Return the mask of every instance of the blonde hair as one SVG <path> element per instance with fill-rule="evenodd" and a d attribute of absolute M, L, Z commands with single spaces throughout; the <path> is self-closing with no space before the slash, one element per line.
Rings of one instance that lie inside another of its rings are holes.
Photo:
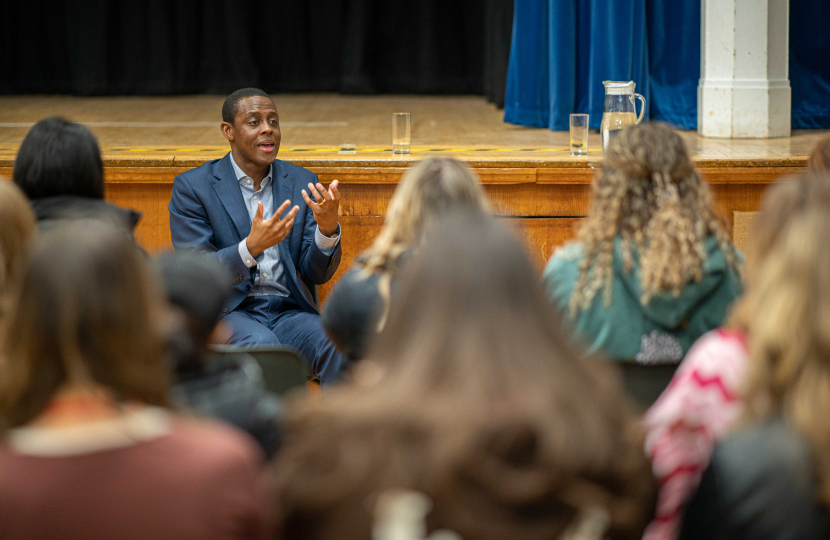
<path fill-rule="evenodd" d="M 362 267 L 361 276 L 366 278 L 373 274 L 380 274 L 378 289 L 384 303 L 384 312 L 379 321 L 378 330 L 383 328 L 389 309 L 391 290 L 391 278 L 396 271 L 400 256 L 407 251 L 420 248 L 435 221 L 452 209 L 470 209 L 482 213 L 490 213 L 490 208 L 483 187 L 475 173 L 464 163 L 451 158 L 428 157 L 405 172 L 389 204 L 382 229 L 370 248 L 361 256 L 358 264 Z"/>
<path fill-rule="evenodd" d="M 0 317 L 4 310 L 5 298 L 13 288 L 18 278 L 28 250 L 37 235 L 36 220 L 27 198 L 16 185 L 0 177 Z"/>
<path fill-rule="evenodd" d="M 751 359 L 745 396 L 747 420 L 762 420 L 779 413 L 812 445 L 819 479 L 819 500 L 830 505 L 830 425 L 825 416 L 830 407 L 830 252 L 821 240 L 830 237 L 830 215 L 825 208 L 815 207 L 793 219 L 770 252 L 758 274 L 757 284 L 745 300 L 745 309 L 751 314 L 747 326 Z"/>
<path fill-rule="evenodd" d="M 612 298 L 612 282 L 615 239 L 621 236 L 623 265 L 626 272 L 633 269 L 633 251 L 639 254 L 642 288 L 641 304 L 647 304 L 654 295 L 670 291 L 676 296 L 690 280 L 698 281 L 703 278 L 702 267 L 708 256 L 704 242 L 711 236 L 716 237 L 730 266 L 737 267 L 737 259 L 731 239 L 713 208 L 710 189 L 695 170 L 682 139 L 667 124 L 649 123 L 628 127 L 613 139 L 606 153 L 601 172 L 593 185 L 593 199 L 589 214 L 577 234 L 577 242 L 582 245 L 584 255 L 569 304 L 572 317 L 589 306 L 598 292 L 603 289 L 605 305 L 610 305 Z"/>

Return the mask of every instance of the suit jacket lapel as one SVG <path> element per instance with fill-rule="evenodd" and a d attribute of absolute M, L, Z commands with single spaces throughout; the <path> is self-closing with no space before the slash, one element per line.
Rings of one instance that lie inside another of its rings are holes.
<path fill-rule="evenodd" d="M 293 200 L 291 187 L 287 179 L 287 172 L 280 165 L 280 161 L 275 161 L 272 167 L 272 186 L 273 212 L 276 212 L 277 208 L 287 199 L 292 200 L 292 204 L 289 209 L 297 202 Z"/>
<path fill-rule="evenodd" d="M 248 236 L 251 228 L 251 220 L 244 202 L 239 184 L 232 167 L 230 163 L 230 152 L 223 159 L 218 162 L 214 168 L 214 175 L 219 181 L 213 187 L 216 194 L 234 223 L 239 234 L 240 240 Z"/>

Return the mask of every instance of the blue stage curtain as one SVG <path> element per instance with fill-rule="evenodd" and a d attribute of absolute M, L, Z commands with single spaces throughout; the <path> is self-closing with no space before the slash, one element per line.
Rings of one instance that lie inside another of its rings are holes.
<path fill-rule="evenodd" d="M 568 115 L 575 112 L 590 113 L 590 128 L 599 128 L 603 107 L 603 80 L 634 80 L 648 103 L 646 118 L 665 121 L 682 129 L 697 129 L 697 89 L 700 73 L 700 0 L 515 0 L 512 46 L 505 100 L 505 122 L 561 130 L 568 130 Z M 830 128 L 830 39 L 826 39 L 826 22 L 830 17 L 830 3 L 826 0 L 799 0 L 790 2 L 790 80 L 792 91 L 792 128 Z"/>
<path fill-rule="evenodd" d="M 830 128 L 830 51 L 830 40 L 827 35 L 827 22 L 830 18 L 830 3 L 826 0 L 790 0 L 789 73 L 792 95 L 792 129 Z"/>
<path fill-rule="evenodd" d="M 568 114 L 576 112 L 590 113 L 590 128 L 599 128 L 604 104 L 603 80 L 634 80 L 638 91 L 649 100 L 648 71 L 648 52 L 646 34 L 646 0 L 516 0 L 514 11 L 514 29 L 505 100 L 505 122 L 561 130 L 568 130 Z"/>

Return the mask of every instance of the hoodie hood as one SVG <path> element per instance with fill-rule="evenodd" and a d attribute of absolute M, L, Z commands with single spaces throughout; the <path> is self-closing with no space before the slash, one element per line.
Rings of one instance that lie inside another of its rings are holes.
<path fill-rule="evenodd" d="M 622 239 L 616 238 L 613 267 L 614 273 L 624 286 L 623 292 L 615 290 L 614 294 L 629 294 L 645 315 L 659 326 L 669 330 L 679 329 L 694 309 L 722 284 L 730 270 L 716 238 L 708 237 L 704 245 L 708 256 L 703 263 L 703 278 L 699 281 L 690 280 L 683 288 L 677 297 L 670 292 L 654 295 L 646 306 L 639 302 L 642 296 L 641 273 L 639 254 L 636 249 L 632 251 L 633 266 L 631 271 L 625 272 L 622 256 Z"/>

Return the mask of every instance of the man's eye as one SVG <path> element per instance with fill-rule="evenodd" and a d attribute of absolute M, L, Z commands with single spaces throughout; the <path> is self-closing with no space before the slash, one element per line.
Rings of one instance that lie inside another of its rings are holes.
<path fill-rule="evenodd" d="M 259 122 L 256 120 L 251 120 L 248 124 L 255 125 Z"/>

